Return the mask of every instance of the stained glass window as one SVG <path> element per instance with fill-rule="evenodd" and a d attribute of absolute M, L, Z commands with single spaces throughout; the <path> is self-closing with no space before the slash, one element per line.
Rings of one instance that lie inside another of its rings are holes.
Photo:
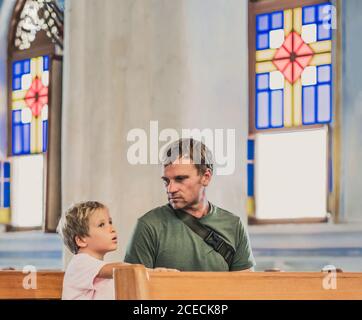
<path fill-rule="evenodd" d="M 332 6 L 329 2 L 313 5 L 256 15 L 256 40 L 255 119 L 256 129 L 263 129 L 278 128 L 327 123 L 332 122 L 332 76 L 331 53 L 332 48 L 331 17 Z"/>
<path fill-rule="evenodd" d="M 42 153 L 47 151 L 48 119 L 48 97 L 49 75 L 49 56 L 41 56 L 36 58 L 14 61 L 12 64 L 12 155 L 18 155 Z"/>

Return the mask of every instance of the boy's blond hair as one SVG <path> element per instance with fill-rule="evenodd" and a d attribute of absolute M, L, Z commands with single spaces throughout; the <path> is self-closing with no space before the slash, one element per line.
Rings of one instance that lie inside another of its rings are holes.
<path fill-rule="evenodd" d="M 77 236 L 81 238 L 82 237 L 89 236 L 89 217 L 98 209 L 103 209 L 106 207 L 102 203 L 95 201 L 85 201 L 87 202 L 82 202 L 72 205 L 65 213 L 58 224 L 57 231 L 62 238 L 64 243 L 73 254 L 77 254 L 79 249 L 75 240 Z"/>

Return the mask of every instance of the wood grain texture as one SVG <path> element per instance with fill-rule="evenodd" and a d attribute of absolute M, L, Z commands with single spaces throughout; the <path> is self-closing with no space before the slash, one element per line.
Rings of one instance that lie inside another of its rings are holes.
<path fill-rule="evenodd" d="M 25 289 L 23 285 L 24 280 L 29 274 L 18 271 L 0 271 L 0 299 L 61 299 L 64 272 L 60 271 L 38 271 L 36 274 L 36 289 Z"/>
<path fill-rule="evenodd" d="M 233 272 L 155 272 L 149 273 L 143 268 L 139 266 L 132 272 L 132 265 L 115 270 L 116 299 L 133 300 L 153 299 L 188 300 L 282 300 L 311 300 L 340 299 L 345 300 L 362 299 L 362 273 L 336 273 L 337 288 L 327 290 L 323 288 L 323 281 L 327 274 L 320 272 L 282 272 L 278 273 L 260 272 L 241 273 Z"/>

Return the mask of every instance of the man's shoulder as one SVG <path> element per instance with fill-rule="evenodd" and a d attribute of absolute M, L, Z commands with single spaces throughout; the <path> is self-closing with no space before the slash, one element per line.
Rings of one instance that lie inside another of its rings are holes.
<path fill-rule="evenodd" d="M 235 223 L 240 221 L 241 223 L 241 217 L 225 209 L 219 207 L 213 204 L 214 209 L 217 216 L 222 216 L 224 218 L 228 218 L 230 220 L 235 222 Z"/>
<path fill-rule="evenodd" d="M 168 205 L 164 205 L 152 209 L 146 213 L 137 220 L 143 223 L 150 225 L 148 224 L 152 224 L 163 221 L 169 217 L 172 212 L 172 210 Z"/>

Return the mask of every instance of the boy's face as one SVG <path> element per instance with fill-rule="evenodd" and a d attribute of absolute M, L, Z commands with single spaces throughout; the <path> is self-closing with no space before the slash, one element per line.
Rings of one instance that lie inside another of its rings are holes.
<path fill-rule="evenodd" d="M 112 224 L 112 219 L 110 216 L 107 208 L 102 209 L 97 209 L 89 218 L 89 236 L 85 237 L 83 240 L 86 245 L 87 251 L 91 251 L 96 255 L 102 256 L 108 252 L 113 251 L 117 249 L 117 235 L 115 230 Z"/>

